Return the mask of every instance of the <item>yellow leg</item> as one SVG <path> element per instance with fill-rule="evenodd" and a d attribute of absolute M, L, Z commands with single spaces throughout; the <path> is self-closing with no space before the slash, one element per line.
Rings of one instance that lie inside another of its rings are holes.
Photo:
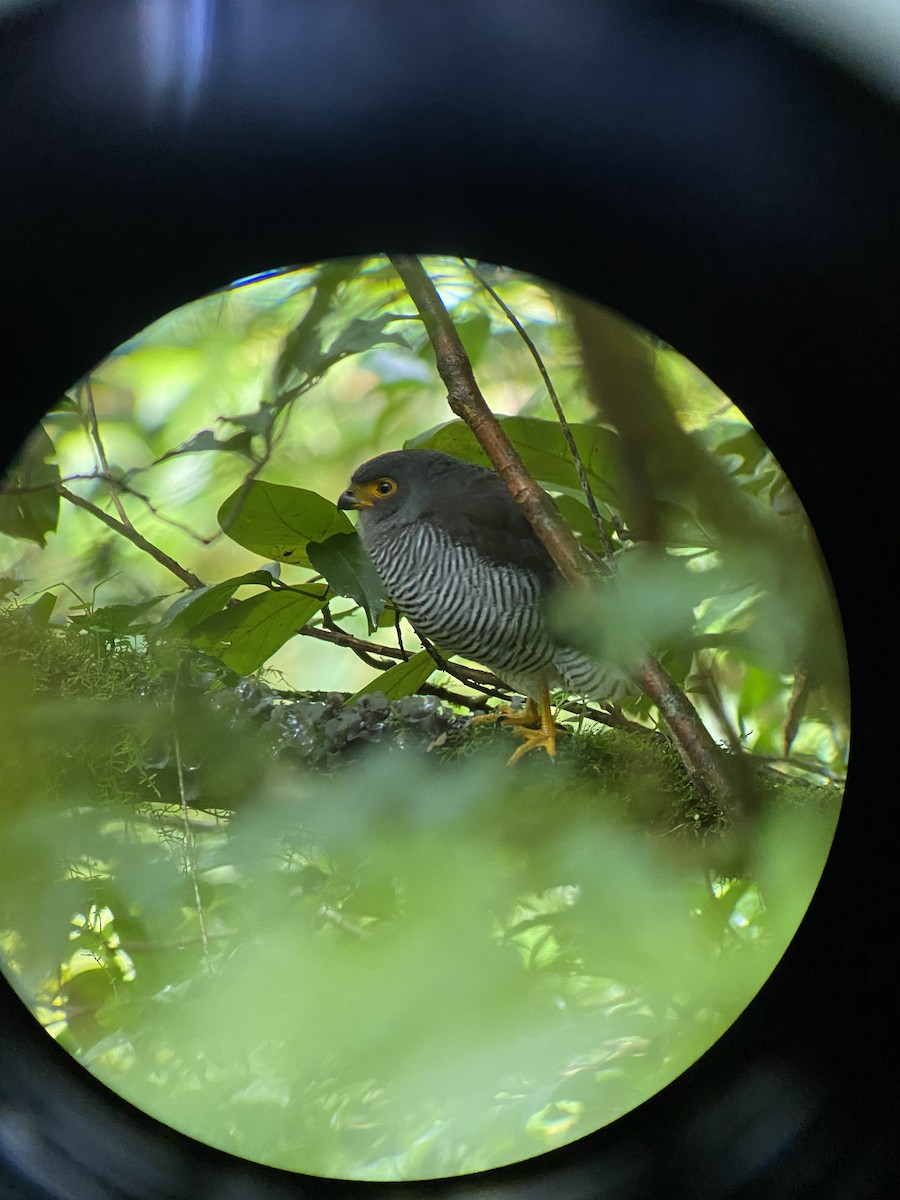
<path fill-rule="evenodd" d="M 555 754 L 557 735 L 561 732 L 554 723 L 549 691 L 546 685 L 541 685 L 540 728 L 526 728 L 521 718 L 515 722 L 515 733 L 526 739 L 524 744 L 517 749 L 509 759 L 510 766 L 531 750 L 541 746 L 552 758 Z M 539 713 L 533 700 L 529 699 L 526 712 L 530 706 L 532 713 L 531 720 L 535 721 Z M 513 723 L 508 719 L 503 723 L 508 724 Z"/>
<path fill-rule="evenodd" d="M 473 717 L 472 724 L 490 722 L 496 722 L 502 719 L 503 725 L 534 725 L 539 719 L 539 713 L 534 700 L 528 696 L 524 709 L 519 709 L 505 704 L 493 712 Z"/>
<path fill-rule="evenodd" d="M 501 719 L 503 725 L 513 727 L 515 733 L 526 739 L 524 744 L 517 749 L 509 759 L 510 766 L 531 749 L 542 747 L 551 757 L 555 754 L 556 738 L 562 731 L 554 724 L 548 687 L 542 685 L 540 712 L 533 698 L 529 697 L 523 710 L 516 710 L 506 705 L 497 712 L 473 718 L 473 724 Z M 530 728 L 539 722 L 539 728 Z"/>

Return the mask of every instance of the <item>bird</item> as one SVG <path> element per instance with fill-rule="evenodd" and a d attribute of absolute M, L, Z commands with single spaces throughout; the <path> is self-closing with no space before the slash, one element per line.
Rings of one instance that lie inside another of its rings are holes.
<path fill-rule="evenodd" d="M 499 475 L 492 470 L 435 450 L 411 449 L 386 452 L 358 466 L 337 502 L 338 509 L 358 511 L 358 534 L 390 600 L 418 632 L 446 653 L 481 663 L 527 700 L 524 711 L 507 708 L 500 715 L 525 740 L 509 760 L 511 764 L 528 751 L 540 747 L 553 757 L 559 732 L 553 719 L 549 688 L 560 684 L 571 693 L 612 700 L 625 690 L 626 676 L 615 668 L 600 664 L 552 634 L 545 615 L 546 601 L 565 584 L 551 557 Z"/>

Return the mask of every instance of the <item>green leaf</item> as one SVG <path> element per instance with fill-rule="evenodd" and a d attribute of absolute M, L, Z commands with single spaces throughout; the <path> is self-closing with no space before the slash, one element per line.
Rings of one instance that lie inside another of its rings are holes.
<path fill-rule="evenodd" d="M 658 499 L 656 503 L 661 526 L 664 531 L 666 544 L 670 546 L 699 547 L 712 547 L 714 543 L 712 536 L 699 522 L 689 509 L 683 505 L 664 500 Z"/>
<path fill-rule="evenodd" d="M 363 548 L 358 533 L 336 533 L 323 542 L 309 542 L 307 548 L 307 553 L 313 569 L 324 576 L 333 590 L 339 595 L 349 597 L 363 607 L 367 615 L 370 634 L 374 630 L 385 605 L 384 587 L 369 557 Z"/>
<path fill-rule="evenodd" d="M 506 417 L 500 423 L 535 478 L 544 485 L 566 487 L 576 494 L 580 489 L 580 482 L 561 426 L 555 421 L 524 417 Z M 570 429 L 583 462 L 590 486 L 597 500 L 619 506 L 618 436 L 603 425 L 571 424 Z M 435 449 L 484 466 L 492 465 L 466 423 L 456 420 L 434 428 L 406 442 L 404 447 Z"/>
<path fill-rule="evenodd" d="M 604 549 L 594 525 L 590 511 L 585 503 L 567 492 L 555 496 L 555 502 L 560 513 L 567 525 L 580 537 L 580 541 L 597 555 L 603 557 Z M 607 522 L 607 533 L 611 532 Z M 601 511 L 601 521 L 603 516 Z"/>
<path fill-rule="evenodd" d="M 304 489 L 253 480 L 249 486 L 243 485 L 223 502 L 217 514 L 219 525 L 230 538 L 245 548 L 268 559 L 309 566 L 306 546 L 309 541 L 321 542 L 335 533 L 352 533 L 354 528 L 347 516 L 332 502 L 314 492 Z"/>
<path fill-rule="evenodd" d="M 401 332 L 385 333 L 385 326 L 397 322 L 396 316 L 390 312 L 372 319 L 354 318 L 328 347 L 327 358 L 333 361 L 371 349 L 378 345 L 393 343 L 408 349 L 408 344 Z"/>
<path fill-rule="evenodd" d="M 770 453 L 762 440 L 753 428 L 748 428 L 712 447 L 716 454 L 724 461 L 724 465 L 733 473 L 745 475 L 753 474 Z M 737 459 L 737 463 L 728 462 L 728 458 Z"/>
<path fill-rule="evenodd" d="M 55 450 L 53 442 L 43 425 L 40 423 L 35 426 L 26 439 L 20 458 L 20 463 L 36 463 L 52 456 Z"/>
<path fill-rule="evenodd" d="M 396 344 L 408 350 L 408 341 L 401 332 L 385 332 L 385 327 L 397 320 L 394 314 L 388 313 L 370 319 L 355 317 L 340 331 L 325 350 L 319 340 L 317 324 L 312 328 L 307 327 L 305 319 L 287 339 L 276 373 L 277 389 L 280 397 L 308 381 L 320 377 L 332 366 L 340 360 L 385 344 Z"/>
<path fill-rule="evenodd" d="M 181 637 L 205 619 L 222 609 L 238 587 L 248 585 L 270 586 L 273 578 L 271 572 L 263 569 L 241 575 L 217 584 L 196 589 L 178 598 L 170 607 L 155 627 L 155 632 L 171 637 Z"/>
<path fill-rule="evenodd" d="M 274 391 L 277 398 L 276 409 L 295 391 L 322 374 L 335 360 L 324 352 L 321 326 L 331 312 L 338 290 L 359 270 L 356 260 L 344 260 L 324 266 L 319 270 L 313 289 L 314 294 L 309 307 L 300 321 L 284 338 L 283 347 L 273 374 Z"/>
<path fill-rule="evenodd" d="M 166 597 L 162 594 L 143 601 L 131 604 L 122 603 L 109 605 L 83 614 L 69 616 L 70 624 L 96 632 L 122 635 L 143 632 L 148 623 L 139 621 L 139 617 Z"/>
<path fill-rule="evenodd" d="M 377 621 L 377 628 L 395 628 L 398 620 L 398 614 L 396 608 L 389 602 L 387 602 Z"/>
<path fill-rule="evenodd" d="M 22 586 L 24 581 L 15 579 L 11 577 L 5 576 L 0 579 L 0 599 L 16 591 Z"/>
<path fill-rule="evenodd" d="M 380 674 L 354 694 L 347 703 L 351 704 L 361 696 L 382 691 L 390 701 L 415 693 L 437 668 L 435 662 L 426 651 L 422 651 Z"/>
<path fill-rule="evenodd" d="M 252 437 L 254 435 L 265 435 L 271 428 L 278 411 L 270 405 L 262 404 L 258 409 L 250 412 L 223 417 L 222 420 L 245 430 L 245 434 L 236 436 Z"/>
<path fill-rule="evenodd" d="M 58 465 L 30 460 L 21 463 L 13 473 L 10 484 L 41 489 L 17 494 L 0 494 L 0 532 L 11 537 L 33 541 L 42 547 L 46 545 L 46 534 L 56 530 L 60 505 L 60 497 L 52 488 L 61 478 Z"/>
<path fill-rule="evenodd" d="M 455 322 L 457 332 L 469 358 L 473 365 L 477 365 L 487 344 L 491 329 L 491 321 L 489 316 L 482 312 L 477 312 Z"/>
<path fill-rule="evenodd" d="M 216 657 L 240 675 L 247 675 L 256 670 L 323 606 L 325 595 L 305 594 L 289 588 L 261 594 L 239 602 L 207 618 L 192 630 L 191 639 L 199 649 Z"/>
<path fill-rule="evenodd" d="M 31 623 L 38 626 L 46 626 L 51 618 L 56 603 L 57 597 L 50 592 L 46 592 L 32 603 L 24 606 L 24 610 Z"/>
<path fill-rule="evenodd" d="M 224 439 L 218 438 L 212 430 L 206 429 L 198 433 L 186 443 L 162 455 L 156 462 L 160 463 L 176 456 L 191 453 L 210 451 L 221 451 L 238 453 L 246 456 L 250 455 L 253 431 L 246 429 L 242 432 L 236 433 Z"/>

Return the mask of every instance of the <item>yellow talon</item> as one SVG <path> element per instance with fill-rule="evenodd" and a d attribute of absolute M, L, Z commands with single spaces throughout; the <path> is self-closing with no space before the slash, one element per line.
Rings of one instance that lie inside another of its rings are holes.
<path fill-rule="evenodd" d="M 495 723 L 501 720 L 504 725 L 532 725 L 540 719 L 537 707 L 533 699 L 528 697 L 524 709 L 504 704 L 494 711 L 481 715 L 472 718 L 472 724 L 490 722 Z"/>
<path fill-rule="evenodd" d="M 524 710 L 517 710 L 505 705 L 499 712 L 473 718 L 473 723 L 501 719 L 504 726 L 512 727 L 514 732 L 526 740 L 512 755 L 508 761 L 510 766 L 532 749 L 543 748 L 552 758 L 555 754 L 557 736 L 565 732 L 554 723 L 548 687 L 542 684 L 540 713 L 533 698 L 528 698 Z M 529 728 L 539 721 L 539 728 Z"/>

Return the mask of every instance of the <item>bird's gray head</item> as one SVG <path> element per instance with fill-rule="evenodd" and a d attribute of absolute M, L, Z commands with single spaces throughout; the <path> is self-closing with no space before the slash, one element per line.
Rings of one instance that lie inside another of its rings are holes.
<path fill-rule="evenodd" d="M 360 516 L 360 529 L 364 538 L 376 530 L 381 533 L 427 519 L 436 511 L 451 509 L 465 497 L 466 490 L 473 478 L 492 474 L 483 468 L 467 463 L 440 452 L 425 450 L 400 450 L 383 454 L 363 464 L 353 473 L 349 487 L 342 493 L 337 502 L 339 509 L 358 509 Z"/>

